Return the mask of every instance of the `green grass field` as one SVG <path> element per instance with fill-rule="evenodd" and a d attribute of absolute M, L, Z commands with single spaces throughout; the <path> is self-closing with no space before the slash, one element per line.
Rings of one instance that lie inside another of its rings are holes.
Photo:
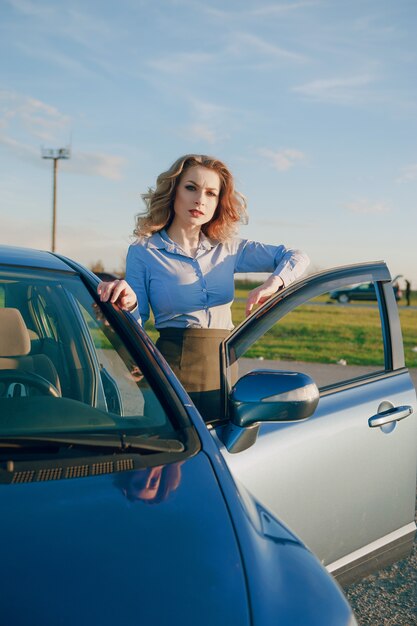
<path fill-rule="evenodd" d="M 316 300 L 323 302 L 329 302 L 328 306 L 306 305 L 298 308 L 279 322 L 246 353 L 248 357 L 262 357 L 266 359 L 294 360 L 307 362 L 336 363 L 342 358 L 350 365 L 383 365 L 383 355 L 381 334 L 378 310 L 376 306 L 339 306 L 331 302 L 325 294 Z M 417 367 L 417 345 L 417 310 L 409 309 L 400 301 L 399 309 L 407 367 Z M 238 283 L 236 291 L 236 299 L 232 307 L 233 322 L 236 326 L 245 318 L 245 299 L 248 292 L 255 284 L 242 285 Z M 158 335 L 151 321 L 146 324 L 146 330 L 155 342 Z M 413 291 L 411 305 L 417 305 L 417 293 Z"/>
<path fill-rule="evenodd" d="M 310 362 L 335 363 L 342 359 L 350 365 L 375 365 L 382 366 L 384 362 L 379 315 L 376 307 L 339 306 L 330 303 L 329 306 L 304 305 L 298 308 L 279 322 L 260 340 L 248 352 L 247 357 L 263 357 L 267 359 L 293 360 Z M 401 307 L 400 314 L 407 367 L 417 367 L 417 352 L 413 352 L 412 348 L 417 347 L 417 311 Z M 233 304 L 233 319 L 236 324 L 244 319 L 245 302 L 238 301 Z"/>

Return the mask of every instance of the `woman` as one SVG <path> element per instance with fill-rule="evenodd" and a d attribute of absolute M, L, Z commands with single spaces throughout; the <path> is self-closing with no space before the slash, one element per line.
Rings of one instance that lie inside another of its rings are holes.
<path fill-rule="evenodd" d="M 151 467 L 141 469 L 130 472 L 120 472 L 116 475 L 114 483 L 131 502 L 140 500 L 148 504 L 158 504 L 166 500 L 171 492 L 175 491 L 179 486 L 181 479 L 181 467 L 182 463 L 173 463 L 168 465 Z"/>
<path fill-rule="evenodd" d="M 220 417 L 220 398 L 219 345 L 232 329 L 231 308 L 234 295 L 234 273 L 259 272 L 271 272 L 270 277 L 260 286 L 249 293 L 246 306 L 246 314 L 303 273 L 309 262 L 307 256 L 298 251 L 237 238 L 235 232 L 238 223 L 246 218 L 246 203 L 242 195 L 235 190 L 233 176 L 225 165 L 217 159 L 202 155 L 186 155 L 177 160 L 169 169 L 158 177 L 155 189 L 142 196 L 147 206 L 147 213 L 138 215 L 135 233 L 137 240 L 129 249 L 127 257 L 126 280 L 100 284 L 98 290 L 102 301 L 109 300 L 137 314 L 139 322 L 145 324 L 152 309 L 160 336 L 156 343 L 207 421 Z"/>

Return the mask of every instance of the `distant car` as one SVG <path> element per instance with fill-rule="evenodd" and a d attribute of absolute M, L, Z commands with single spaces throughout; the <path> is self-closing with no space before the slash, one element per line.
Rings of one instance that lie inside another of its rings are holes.
<path fill-rule="evenodd" d="M 366 283 L 363 283 L 359 285 L 336 290 L 332 290 L 329 294 L 330 298 L 339 302 L 345 304 L 351 301 L 376 301 L 377 297 L 375 287 L 373 282 Z M 397 282 L 393 282 L 393 288 L 396 300 L 400 300 L 402 297 L 402 292 Z"/>

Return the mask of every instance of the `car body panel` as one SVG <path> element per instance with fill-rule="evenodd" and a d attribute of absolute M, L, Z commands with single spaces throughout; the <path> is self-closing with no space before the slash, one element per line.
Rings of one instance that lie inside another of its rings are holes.
<path fill-rule="evenodd" d="M 286 314 L 316 295 L 359 280 L 372 280 L 376 281 L 385 347 L 385 371 L 322 388 L 318 407 L 309 419 L 295 423 L 264 423 L 260 425 L 256 443 L 236 454 L 228 453 L 224 424 L 217 426 L 215 436 L 233 475 L 247 487 L 254 497 L 292 528 L 324 563 L 335 572 L 339 561 L 345 565 L 357 557 L 373 550 L 377 541 L 385 551 L 393 538 L 411 538 L 415 529 L 414 519 L 416 474 L 417 404 L 415 390 L 408 372 L 404 366 L 404 355 L 398 313 L 388 270 L 384 264 L 379 262 L 330 270 L 299 281 L 274 297 L 238 327 L 223 344 L 223 356 L 225 401 L 236 380 L 236 361 L 250 345 Z M 382 428 L 370 428 L 368 420 L 388 405 L 394 407 L 411 406 L 409 417 Z"/>
<path fill-rule="evenodd" d="M 251 601 L 253 624 L 261 626 L 276 626 L 276 624 L 306 624 L 320 626 L 324 624 L 355 626 L 355 622 L 347 603 L 340 589 L 329 576 L 314 554 L 307 550 L 293 532 L 279 521 L 249 493 L 242 483 L 226 480 L 221 483 L 240 544 L 246 548 L 241 552 L 247 574 L 247 583 Z M 218 452 L 216 458 L 218 475 L 227 471 L 226 465 Z M 211 445 L 217 446 L 213 438 Z M 314 595 L 309 591 L 314 587 Z"/>
<path fill-rule="evenodd" d="M 416 467 L 410 460 L 414 458 L 417 427 L 415 418 L 402 420 L 391 433 L 369 428 L 367 418 L 376 413 L 379 403 L 386 398 L 396 405 L 403 403 L 415 405 L 415 394 L 410 388 L 409 373 L 354 387 L 346 393 L 333 393 L 322 397 L 313 416 L 301 423 L 262 424 L 255 446 L 237 454 L 230 454 L 222 445 L 222 451 L 233 474 L 270 510 L 296 532 L 310 548 L 327 565 L 392 532 L 413 522 Z"/>
<path fill-rule="evenodd" d="M 47 251 L 0 245 L 0 265 L 14 266 L 35 268 L 39 268 L 45 270 L 54 270 L 68 272 L 74 271 L 58 256 Z"/>
<path fill-rule="evenodd" d="M 7 566 L 7 576 L 2 576 L 2 617 L 5 623 L 35 624 L 164 624 L 177 623 L 195 625 L 197 615 L 199 624 L 216 624 L 220 614 L 225 624 L 249 624 L 249 614 L 245 578 L 239 548 L 227 509 L 207 456 L 201 453 L 182 463 L 180 482 L 164 501 L 150 504 L 136 495 L 148 474 L 146 469 L 93 477 L 0 486 L 2 557 Z"/>

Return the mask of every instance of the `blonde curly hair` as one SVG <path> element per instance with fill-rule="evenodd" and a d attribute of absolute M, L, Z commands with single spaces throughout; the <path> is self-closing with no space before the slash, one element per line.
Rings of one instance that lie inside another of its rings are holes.
<path fill-rule="evenodd" d="M 174 216 L 174 201 L 178 184 L 183 173 L 190 168 L 196 166 L 201 166 L 214 171 L 220 176 L 220 189 L 218 205 L 212 219 L 202 226 L 203 233 L 210 238 L 222 242 L 228 240 L 236 231 L 238 221 L 247 223 L 246 202 L 244 196 L 235 190 L 233 176 L 225 164 L 216 158 L 204 155 L 188 154 L 177 159 L 169 169 L 158 176 L 155 189 L 149 188 L 148 193 L 141 195 L 147 207 L 146 212 L 136 215 L 136 226 L 133 234 L 138 238 L 151 235 L 170 225 Z"/>

